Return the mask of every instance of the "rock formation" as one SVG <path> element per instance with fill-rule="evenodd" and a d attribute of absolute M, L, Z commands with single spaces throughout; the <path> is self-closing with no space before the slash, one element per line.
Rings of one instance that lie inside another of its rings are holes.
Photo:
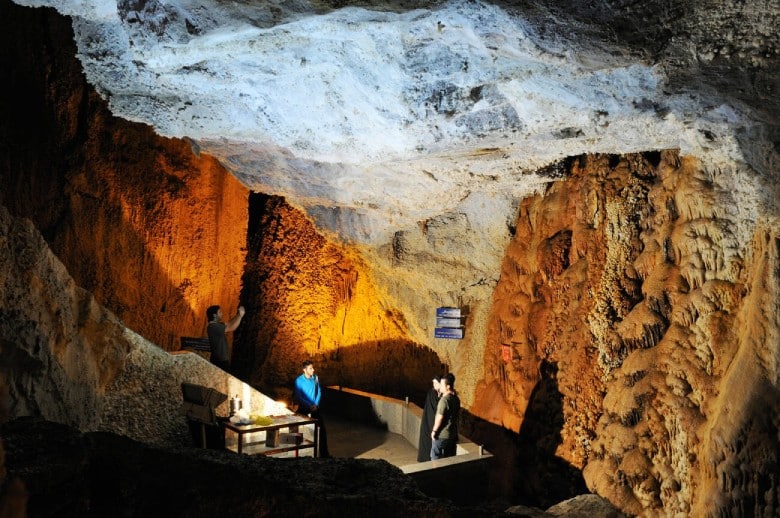
<path fill-rule="evenodd" d="M 697 162 L 670 151 L 625 157 L 589 156 L 571 164 L 571 175 L 541 195 L 523 201 L 514 240 L 508 249 L 494 300 L 490 333 L 483 393 L 492 394 L 473 405 L 472 412 L 526 435 L 528 428 L 546 431 L 529 435 L 529 446 L 583 469 L 589 487 L 632 514 L 717 514 L 721 512 L 769 516 L 777 507 L 777 484 L 753 471 L 778 460 L 777 423 L 746 410 L 760 401 L 773 416 L 777 412 L 778 270 L 766 267 L 778 262 L 776 229 L 744 209 L 742 173 L 706 172 Z M 555 397 L 533 402 L 551 369 L 554 365 Z M 734 478 L 759 488 L 748 503 L 734 495 Z M 551 467 L 535 464 L 527 478 L 539 477 Z M 755 456 L 741 450 L 741 443 L 751 443 Z M 741 474 L 739 465 L 753 465 Z M 735 459 L 750 454 L 751 462 Z"/>
<path fill-rule="evenodd" d="M 7 83 L 14 96 L 3 103 L 3 143 L 7 158 L 2 176 L 7 185 L 0 193 L 0 200 L 11 212 L 32 219 L 81 287 L 87 290 L 130 327 L 167 350 L 179 349 L 179 335 L 201 336 L 205 328 L 205 307 L 221 303 L 227 312 L 236 308 L 244 262 L 243 245 L 246 239 L 248 191 L 211 158 L 195 156 L 185 141 L 158 138 L 148 126 L 126 124 L 108 113 L 103 102 L 85 82 L 77 61 L 69 27 L 42 10 L 23 10 L 6 3 L 1 7 L 6 33 L 3 67 L 13 71 Z M 46 26 L 52 40 L 43 43 L 24 27 Z M 134 258 L 130 261 L 116 262 L 119 257 Z M 18 23 L 9 22 L 19 14 Z"/>
<path fill-rule="evenodd" d="M 254 311 L 235 338 L 234 370 L 257 386 L 282 395 L 303 356 L 315 356 L 329 382 L 398 395 L 420 391 L 435 368 L 454 371 L 467 414 L 464 429 L 503 460 L 494 485 L 505 495 L 545 506 L 589 488 L 632 515 L 776 515 L 778 508 L 780 320 L 780 251 L 777 168 L 777 4 L 770 1 L 712 6 L 604 3 L 566 12 L 566 4 L 502 7 L 478 2 L 443 3 L 416 11 L 372 3 L 373 11 L 299 3 L 300 12 L 270 2 L 237 18 L 251 21 L 236 41 L 218 29 L 237 14 L 217 9 L 209 16 L 160 4 L 84 4 L 89 13 L 52 1 L 66 15 L 0 2 L 6 85 L 13 93 L 2 100 L 0 198 L 12 214 L 29 218 L 71 275 L 68 301 L 47 299 L 40 290 L 62 269 L 27 221 L 4 226 L 2 263 L 35 272 L 35 281 L 3 292 L 2 337 L 12 416 L 38 415 L 90 431 L 100 422 L 96 410 L 115 390 L 137 355 L 157 358 L 128 327 L 165 350 L 176 350 L 179 335 L 202 333 L 202 310 L 215 301 L 231 311 L 239 299 Z M 444 304 L 466 311 L 464 341 L 433 339 L 433 309 Z M 241 83 L 239 66 L 258 62 L 227 59 L 238 49 L 265 52 L 259 77 L 284 77 L 282 83 Z M 386 75 L 367 67 L 363 32 L 370 35 Z M 332 36 L 314 64 L 307 32 Z M 335 62 L 363 88 L 352 100 Z M 291 86 L 297 80 L 323 96 L 302 99 Z M 193 76 L 221 84 L 222 99 Z M 344 39 L 343 29 L 355 38 L 352 46 L 328 46 Z M 51 346 L 51 357 L 36 348 L 36 339 Z M 52 335 L 37 332 L 45 322 Z"/>
<path fill-rule="evenodd" d="M 280 198 L 254 194 L 250 198 L 249 235 L 241 298 L 251 316 L 237 334 L 234 349 L 234 368 L 255 386 L 289 400 L 291 381 L 299 373 L 301 361 L 308 358 L 316 358 L 318 374 L 324 384 L 356 387 L 399 398 L 410 397 L 418 400 L 427 390 L 431 376 L 443 369 L 438 356 L 429 348 L 410 340 L 405 319 L 396 308 L 386 305 L 389 297 L 379 291 L 364 260 L 353 248 L 336 245 L 319 234 L 307 218 Z"/>
<path fill-rule="evenodd" d="M 293 462 L 188 447 L 183 416 L 178 412 L 182 380 L 215 387 L 226 392 L 242 389 L 241 384 L 195 354 L 168 354 L 121 325 L 111 313 L 98 306 L 89 292 L 77 287 L 29 220 L 12 217 L 0 206 L 0 272 L 1 276 L 0 325 L 3 405 L 0 409 L 0 512 L 7 518 L 30 516 L 107 516 L 128 515 L 211 516 L 228 513 L 232 516 L 283 515 L 349 516 L 359 514 L 386 516 L 476 517 L 502 515 L 504 510 L 490 505 L 462 507 L 426 496 L 400 470 L 380 460 L 301 458 Z M 620 516 L 607 501 L 594 497 L 562 503 L 548 514 L 539 509 L 509 510 L 507 515 L 577 516 L 594 509 Z M 264 414 L 274 402 L 243 386 L 244 401 Z M 8 400 L 15 419 L 5 424 Z"/>

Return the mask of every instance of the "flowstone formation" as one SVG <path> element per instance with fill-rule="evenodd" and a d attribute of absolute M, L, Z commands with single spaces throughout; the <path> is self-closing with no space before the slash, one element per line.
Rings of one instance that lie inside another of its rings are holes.
<path fill-rule="evenodd" d="M 520 433 L 522 479 L 533 489 L 553 468 L 557 458 L 582 469 L 589 489 L 607 497 L 624 511 L 639 515 L 738 515 L 773 516 L 780 505 L 780 486 L 771 474 L 780 459 L 778 367 L 780 363 L 778 237 L 776 226 L 750 212 L 750 190 L 740 183 L 747 171 L 711 171 L 673 151 L 624 156 L 587 156 L 568 164 L 569 174 L 543 194 L 524 201 L 518 218 L 516 235 L 509 247 L 495 295 L 486 355 L 486 376 L 472 412 Z M 544 493 L 545 484 L 534 488 Z"/>
<path fill-rule="evenodd" d="M 780 364 L 779 281 L 780 242 L 776 224 L 759 217 L 754 223 L 741 183 L 741 173 L 701 169 L 697 163 L 688 160 L 660 169 L 657 183 L 648 195 L 651 213 L 639 235 L 644 247 L 632 265 L 640 282 L 642 302 L 635 304 L 615 328 L 621 344 L 617 355 L 607 353 L 605 411 L 597 427 L 593 461 L 584 472 L 594 490 L 606 483 L 617 490 L 616 501 L 623 509 L 710 515 L 724 514 L 771 516 L 780 510 L 780 487 L 772 473 L 780 460 L 778 368 Z"/>

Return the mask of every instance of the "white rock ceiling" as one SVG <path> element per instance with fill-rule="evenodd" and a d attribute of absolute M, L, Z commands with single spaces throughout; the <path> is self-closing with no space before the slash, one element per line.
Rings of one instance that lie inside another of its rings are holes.
<path fill-rule="evenodd" d="M 215 0 L 125 1 L 16 0 L 20 5 L 51 6 L 71 17 L 86 77 L 107 100 L 114 115 L 153 126 L 162 136 L 190 138 L 195 149 L 215 155 L 252 190 L 287 196 L 289 202 L 307 211 L 319 225 L 344 239 L 374 245 L 388 242 L 393 233 L 430 217 L 453 212 L 466 214 L 473 228 L 506 227 L 518 200 L 551 179 L 534 172 L 564 157 L 593 152 L 620 153 L 673 147 L 701 158 L 708 167 L 729 168 L 750 164 L 756 171 L 773 167 L 763 151 L 760 160 L 739 143 L 736 132 L 750 124 L 749 115 L 720 99 L 687 88 L 669 88 L 670 68 L 620 48 L 586 40 L 585 31 L 548 30 L 553 18 L 531 17 L 484 2 L 454 1 L 411 10 L 350 7 L 332 10 L 310 2 L 227 2 Z"/>

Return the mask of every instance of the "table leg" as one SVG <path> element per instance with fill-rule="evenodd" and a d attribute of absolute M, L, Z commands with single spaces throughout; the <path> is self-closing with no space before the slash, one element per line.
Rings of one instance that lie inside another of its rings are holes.
<path fill-rule="evenodd" d="M 200 423 L 200 442 L 201 448 L 206 449 L 207 447 L 206 429 L 204 423 Z"/>
<path fill-rule="evenodd" d="M 314 438 L 314 457 L 316 458 L 320 456 L 319 447 L 319 436 L 320 430 L 319 423 L 317 420 L 314 424 L 314 427 L 315 425 L 313 440 Z"/>

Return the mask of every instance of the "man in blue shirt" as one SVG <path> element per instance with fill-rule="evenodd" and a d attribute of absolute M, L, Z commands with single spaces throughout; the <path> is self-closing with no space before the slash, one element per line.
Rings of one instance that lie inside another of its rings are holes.
<path fill-rule="evenodd" d="M 297 413 L 310 415 L 313 418 L 317 419 L 319 423 L 319 457 L 330 457 L 328 449 L 325 424 L 320 411 L 320 402 L 322 394 L 318 378 L 314 373 L 315 371 L 312 361 L 306 360 L 302 364 L 303 373 L 296 378 L 295 383 L 293 397 L 294 401 L 298 406 Z"/>

